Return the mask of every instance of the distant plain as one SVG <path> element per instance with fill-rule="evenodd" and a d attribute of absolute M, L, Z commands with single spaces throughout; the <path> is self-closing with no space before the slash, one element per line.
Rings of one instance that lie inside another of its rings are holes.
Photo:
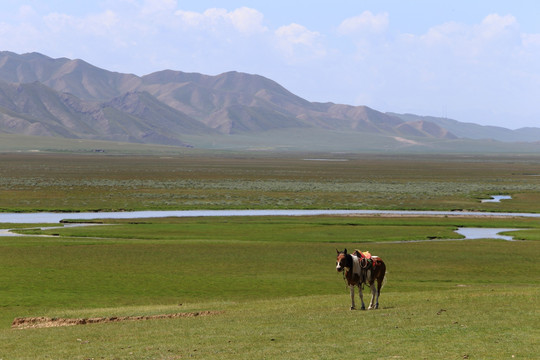
<path fill-rule="evenodd" d="M 409 210 L 459 210 L 513 212 L 538 212 L 540 200 L 540 155 L 415 155 L 339 153 L 221 152 L 214 153 L 184 149 L 182 153 L 165 153 L 150 155 L 132 155 L 104 153 L 0 153 L 0 211 L 8 212 L 56 211 L 60 212 L 79 211 L 176 210 L 195 209 L 386 209 Z M 492 195 L 511 195 L 513 200 L 497 203 L 481 203 Z"/>

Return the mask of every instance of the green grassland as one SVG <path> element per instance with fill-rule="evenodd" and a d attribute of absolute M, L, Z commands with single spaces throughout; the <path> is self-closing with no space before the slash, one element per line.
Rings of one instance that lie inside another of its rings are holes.
<path fill-rule="evenodd" d="M 533 358 L 538 351 L 538 257 L 540 253 L 540 223 L 531 219 L 401 218 L 359 217 L 241 217 L 237 218 L 148 219 L 133 221 L 110 221 L 111 225 L 45 230 L 37 233 L 56 233 L 53 237 L 7 237 L 2 239 L 0 255 L 1 287 L 0 333 L 2 358 L 64 358 L 68 359 L 111 358 L 223 358 L 339 358 L 361 353 L 370 358 L 513 358 Z M 348 292 L 341 276 L 335 270 L 335 248 L 366 249 L 383 257 L 388 265 L 388 280 L 381 297 L 381 309 L 374 311 L 350 311 Z M 20 316 L 83 317 L 142 315 L 198 311 L 217 310 L 224 313 L 206 317 L 139 321 L 24 330 L 10 329 L 11 320 Z M 454 237 L 453 228 L 463 226 L 508 226 L 525 229 L 517 232 L 524 241 L 510 242 L 497 240 L 401 242 L 393 241 Z"/>
<path fill-rule="evenodd" d="M 293 154 L 277 156 L 236 154 L 155 156 L 110 156 L 99 154 L 78 155 L 70 154 L 0 154 L 0 211 L 91 211 L 116 210 L 219 209 L 403 209 L 505 211 L 539 212 L 540 198 L 540 156 L 396 156 L 345 154 Z M 481 203 L 480 200 L 494 194 L 512 195 L 513 200 L 499 203 Z"/>
<path fill-rule="evenodd" d="M 25 236 L 0 236 L 0 359 L 336 359 L 353 358 L 392 359 L 534 359 L 540 351 L 539 294 L 540 220 L 517 217 L 304 216 L 300 217 L 239 217 L 142 219 L 93 221 L 101 225 L 43 230 L 29 224 L 0 224 L 0 228 L 14 228 Z M 533 156 L 400 156 L 333 154 L 262 155 L 190 154 L 162 156 L 83 154 L 0 154 L 0 208 L 4 211 L 72 211 L 174 209 L 278 208 L 371 208 L 540 212 L 540 158 Z M 346 248 L 372 251 L 388 264 L 387 282 L 380 298 L 381 309 L 370 311 L 349 311 L 350 299 L 342 275 L 335 271 L 335 250 Z M 133 321 L 31 329 L 11 329 L 15 317 L 83 318 L 186 313 L 209 310 L 220 311 L 212 316 Z M 453 231 L 460 226 L 514 228 L 515 242 L 489 239 L 463 240 Z M 513 198 L 499 203 L 480 203 L 480 199 L 493 194 L 509 194 Z M 324 157 L 340 161 L 304 160 Z"/>

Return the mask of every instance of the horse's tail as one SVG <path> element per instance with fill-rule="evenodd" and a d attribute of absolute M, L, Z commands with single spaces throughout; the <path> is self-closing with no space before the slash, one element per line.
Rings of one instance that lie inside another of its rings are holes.
<path fill-rule="evenodd" d="M 385 272 L 382 282 L 381 289 L 382 291 L 382 287 L 383 289 L 387 281 L 387 279 L 388 275 L 387 277 L 388 272 L 385 271 Z"/>
<path fill-rule="evenodd" d="M 383 290 L 382 289 L 385 285 L 387 281 L 387 276 L 388 272 L 387 271 L 386 264 L 381 260 L 382 269 L 381 269 L 383 273 L 382 276 L 383 276 L 380 285 L 381 283 L 379 290 Z"/>

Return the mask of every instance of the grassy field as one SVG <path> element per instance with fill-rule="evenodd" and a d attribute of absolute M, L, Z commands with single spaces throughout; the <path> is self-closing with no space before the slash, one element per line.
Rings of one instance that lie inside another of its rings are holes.
<path fill-rule="evenodd" d="M 193 209 L 403 209 L 507 211 L 539 212 L 540 198 L 540 156 L 467 157 L 463 156 L 396 156 L 345 154 L 299 154 L 278 156 L 235 154 L 231 155 L 127 156 L 48 154 L 0 154 L 0 211 L 71 211 Z M 481 203 L 479 200 L 495 194 L 511 195 L 514 200 L 498 203 Z"/>
<path fill-rule="evenodd" d="M 540 221 L 532 218 L 514 218 L 318 216 L 308 217 L 168 218 L 103 221 L 104 225 L 46 230 L 27 229 L 38 225 L 0 224 L 0 228 L 16 228 L 27 236 L 0 236 L 0 359 L 333 359 L 356 358 L 385 359 L 534 359 L 540 351 L 539 304 Z M 465 209 L 469 210 L 539 212 L 540 157 L 413 157 L 331 154 L 323 155 L 338 161 L 320 161 L 321 154 L 285 157 L 204 155 L 162 156 L 127 156 L 35 154 L 0 154 L 0 206 L 3 211 L 55 210 L 60 211 L 112 209 L 311 208 Z M 381 309 L 374 311 L 349 311 L 350 301 L 342 276 L 335 271 L 335 248 L 369 250 L 386 260 L 389 277 L 380 299 Z M 152 320 L 129 321 L 47 328 L 11 329 L 15 317 L 87 318 L 186 313 L 216 311 L 214 315 Z M 460 226 L 521 229 L 511 234 L 522 241 L 489 240 L 435 241 L 460 238 L 453 230 Z M 497 203 L 480 203 L 480 199 L 492 194 L 509 194 L 513 199 Z"/>
<path fill-rule="evenodd" d="M 175 359 L 190 357 L 205 359 L 264 358 L 316 359 L 349 357 L 360 352 L 371 358 L 513 358 L 533 358 L 538 351 L 538 258 L 540 254 L 540 224 L 532 219 L 505 219 L 338 217 L 302 217 L 189 219 L 155 219 L 143 221 L 111 221 L 111 225 L 38 231 L 58 235 L 53 237 L 9 237 L 2 239 L 0 257 L 2 311 L 0 315 L 0 340 L 7 345 L 0 350 L 0 358 L 49 358 L 84 359 L 92 358 Z M 388 265 L 388 280 L 381 297 L 381 309 L 376 311 L 350 311 L 348 292 L 341 276 L 335 270 L 335 248 L 370 250 L 383 257 Z M 224 313 L 205 317 L 137 321 L 25 330 L 9 329 L 14 317 L 33 316 L 80 318 L 161 314 L 216 310 Z M 462 225 L 524 228 L 516 234 L 527 241 L 513 242 L 490 240 L 394 243 L 399 240 L 457 237 L 452 230 Z"/>

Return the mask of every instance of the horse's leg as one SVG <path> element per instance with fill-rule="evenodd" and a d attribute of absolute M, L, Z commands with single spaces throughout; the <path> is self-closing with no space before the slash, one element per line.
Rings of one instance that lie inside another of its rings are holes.
<path fill-rule="evenodd" d="M 365 310 L 365 306 L 363 298 L 362 284 L 359 284 L 358 288 L 359 290 L 359 297 L 361 301 L 361 310 Z"/>
<path fill-rule="evenodd" d="M 351 303 L 351 308 L 349 309 L 354 310 L 355 308 L 354 291 L 354 285 L 350 285 L 349 288 L 350 286 Z"/>
<path fill-rule="evenodd" d="M 376 305 L 376 309 L 380 308 L 379 307 L 379 298 L 382 287 L 384 285 L 384 281 L 386 274 L 386 266 L 382 260 L 381 261 L 381 262 L 377 276 L 377 286 Z"/>
<path fill-rule="evenodd" d="M 376 293 L 376 298 L 375 309 L 378 309 L 379 308 L 379 304 L 380 288 L 380 284 L 377 288 Z"/>
<path fill-rule="evenodd" d="M 380 294 L 384 279 L 384 273 L 381 279 L 381 276 L 377 281 L 377 285 L 376 302 L 376 307 L 374 308 L 378 309 L 379 307 L 379 298 Z"/>
<path fill-rule="evenodd" d="M 375 307 L 375 300 L 377 292 L 377 291 L 374 281 L 371 285 L 370 283 L 371 296 L 372 294 L 370 304 L 368 310 L 374 309 Z"/>

